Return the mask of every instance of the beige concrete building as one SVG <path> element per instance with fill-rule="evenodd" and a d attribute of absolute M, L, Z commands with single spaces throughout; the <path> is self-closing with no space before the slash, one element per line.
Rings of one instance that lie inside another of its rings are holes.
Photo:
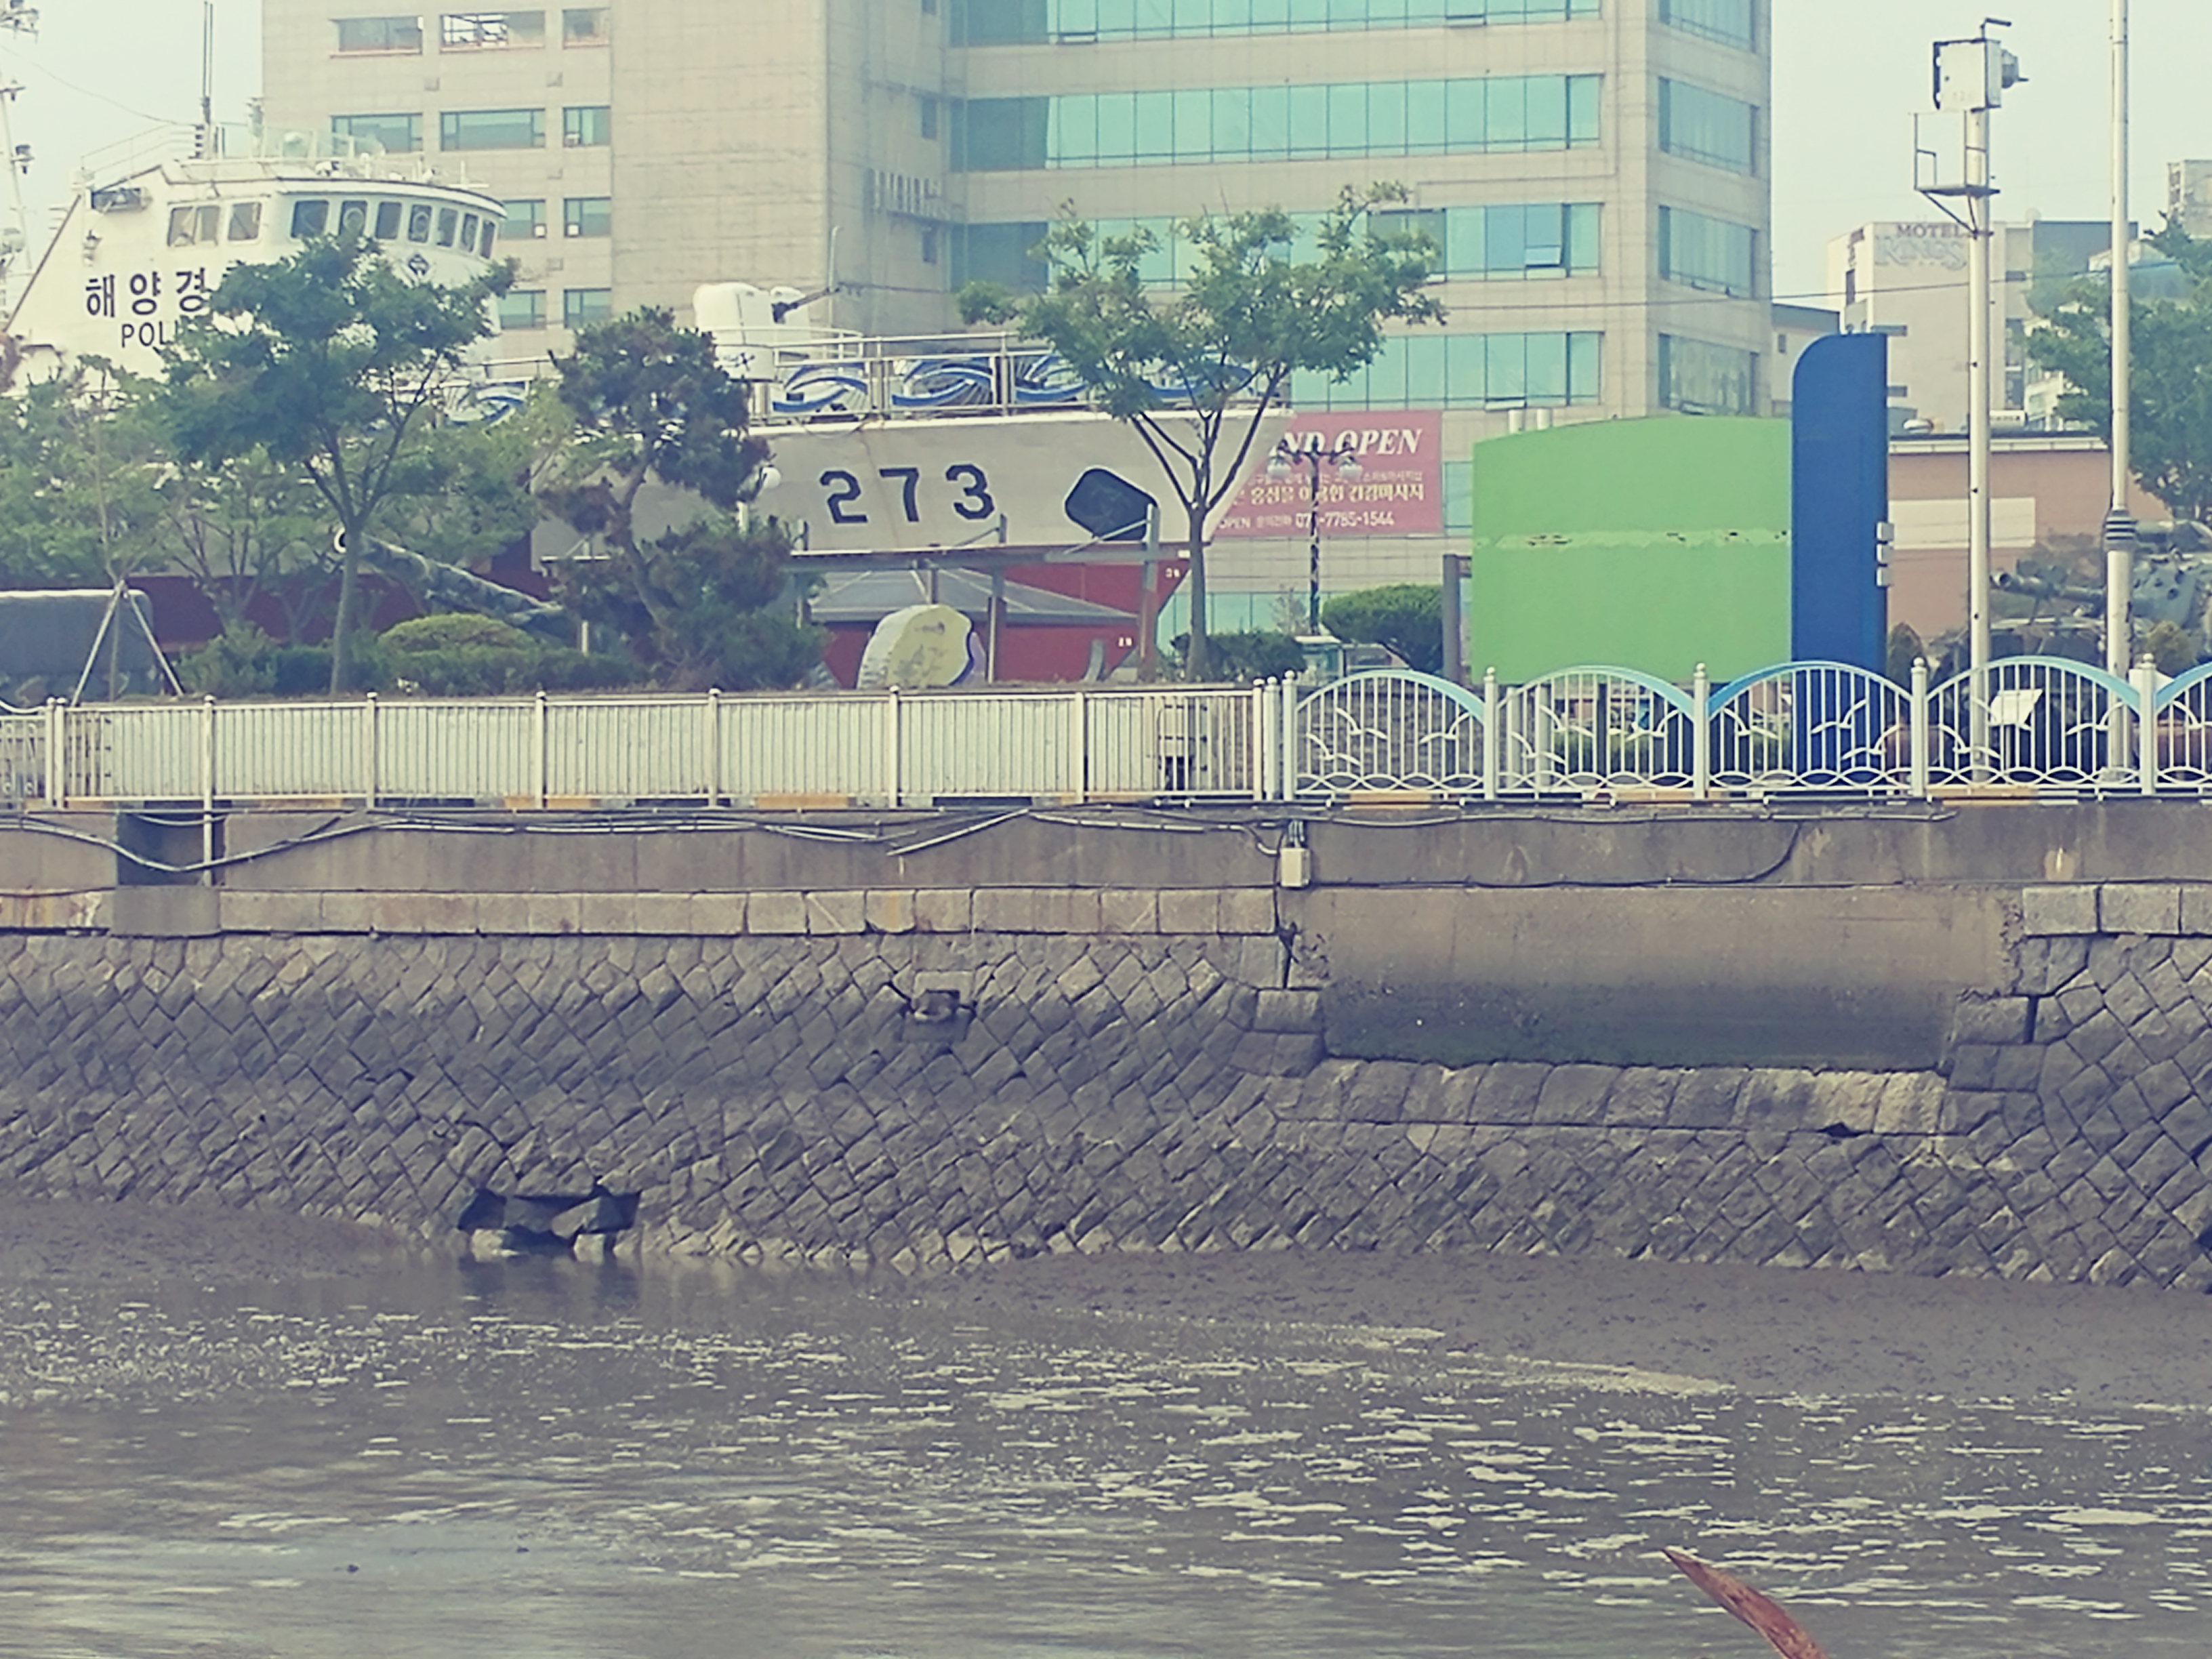
<path fill-rule="evenodd" d="M 952 294 L 966 278 L 1033 279 L 1026 253 L 1064 204 L 1096 221 L 1159 228 L 1162 276 L 1172 275 L 1174 219 L 1267 205 L 1318 213 L 1346 185 L 1392 178 L 1445 252 L 1445 326 L 1411 334 L 1349 383 L 1297 387 L 1302 414 L 1435 412 L 1442 442 L 1426 512 L 1328 532 L 1328 587 L 1436 576 L 1442 551 L 1464 546 L 1471 446 L 1539 411 L 1561 421 L 1680 410 L 1765 414 L 1775 396 L 1769 243 L 1770 0 L 611 0 L 604 5 L 431 15 L 372 15 L 376 0 L 264 0 L 266 120 L 276 128 L 337 128 L 398 145 L 460 152 L 472 178 L 510 203 L 506 245 L 522 265 L 507 320 L 520 356 L 566 344 L 566 325 L 649 301 L 685 312 L 696 285 L 730 279 L 840 290 L 814 317 L 872 333 L 925 332 L 950 324 Z M 1268 623 L 1275 594 L 1304 586 L 1305 538 L 1245 542 L 1216 560 L 1217 627 Z"/>

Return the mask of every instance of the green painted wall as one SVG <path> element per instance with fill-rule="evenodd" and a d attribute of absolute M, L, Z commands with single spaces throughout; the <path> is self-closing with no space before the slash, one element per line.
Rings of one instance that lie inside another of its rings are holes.
<path fill-rule="evenodd" d="M 1565 427 L 1496 439 L 1475 446 L 1473 469 L 1474 538 L 1468 604 L 1470 672 L 1492 667 L 1509 683 L 1577 664 L 1620 665 L 1686 684 L 1701 661 L 1716 681 L 1788 659 L 1790 634 L 1790 427 L 1785 420 L 1664 416 Z"/>

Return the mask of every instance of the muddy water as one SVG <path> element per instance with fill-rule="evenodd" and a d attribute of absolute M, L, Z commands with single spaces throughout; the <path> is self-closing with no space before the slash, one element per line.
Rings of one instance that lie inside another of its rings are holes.
<path fill-rule="evenodd" d="M 1151 1656 L 1437 1656 L 1612 1659 L 1765 1651 L 1668 1571 L 1656 1549 L 1675 1542 L 1720 1560 L 1787 1600 L 1837 1659 L 2212 1655 L 2212 1422 L 2199 1401 L 2125 1401 L 2126 1387 L 1977 1401 L 1967 1391 L 1867 1393 L 1843 1366 L 1844 1389 L 1747 1388 L 1728 1353 L 1696 1375 L 1487 1350 L 1452 1323 L 1390 1324 L 1382 1316 L 1422 1304 L 1418 1271 L 1285 1261 L 1235 1269 L 1184 1264 L 1178 1291 L 1108 1267 L 931 1285 L 564 1261 L 468 1262 L 387 1256 L 299 1279 L 160 1269 L 0 1279 L 0 1655 L 678 1657 L 732 1654 L 852 1659 L 1151 1659 Z M 2096 1304 L 2151 1330 L 2199 1319 L 2201 1298 Z M 1212 1286 L 1218 1304 L 1191 1317 L 1192 1286 Z M 1296 1320 L 1302 1274 L 1322 1290 Z"/>

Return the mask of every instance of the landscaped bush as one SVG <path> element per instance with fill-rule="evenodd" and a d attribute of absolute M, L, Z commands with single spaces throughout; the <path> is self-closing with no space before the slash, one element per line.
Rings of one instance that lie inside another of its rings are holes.
<path fill-rule="evenodd" d="M 633 683 L 637 671 L 626 659 L 592 654 L 547 644 L 496 618 L 452 612 L 414 618 L 387 629 L 379 641 L 396 690 L 430 696 L 471 696 L 601 689 Z"/>

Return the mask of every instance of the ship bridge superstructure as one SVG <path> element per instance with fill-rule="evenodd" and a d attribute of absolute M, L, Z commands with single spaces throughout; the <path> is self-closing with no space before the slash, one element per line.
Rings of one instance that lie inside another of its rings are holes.
<path fill-rule="evenodd" d="M 280 262 L 317 237 L 349 234 L 375 240 L 392 264 L 413 280 L 459 287 L 489 270 L 503 204 L 421 155 L 388 154 L 330 134 L 259 134 L 224 128 L 215 143 L 169 132 L 135 141 L 90 159 L 55 234 L 5 324 L 26 378 L 46 378 L 89 356 L 149 378 L 163 373 L 163 353 L 182 324 L 205 313 L 215 289 L 234 264 Z M 179 154 L 189 143 L 204 154 Z"/>

